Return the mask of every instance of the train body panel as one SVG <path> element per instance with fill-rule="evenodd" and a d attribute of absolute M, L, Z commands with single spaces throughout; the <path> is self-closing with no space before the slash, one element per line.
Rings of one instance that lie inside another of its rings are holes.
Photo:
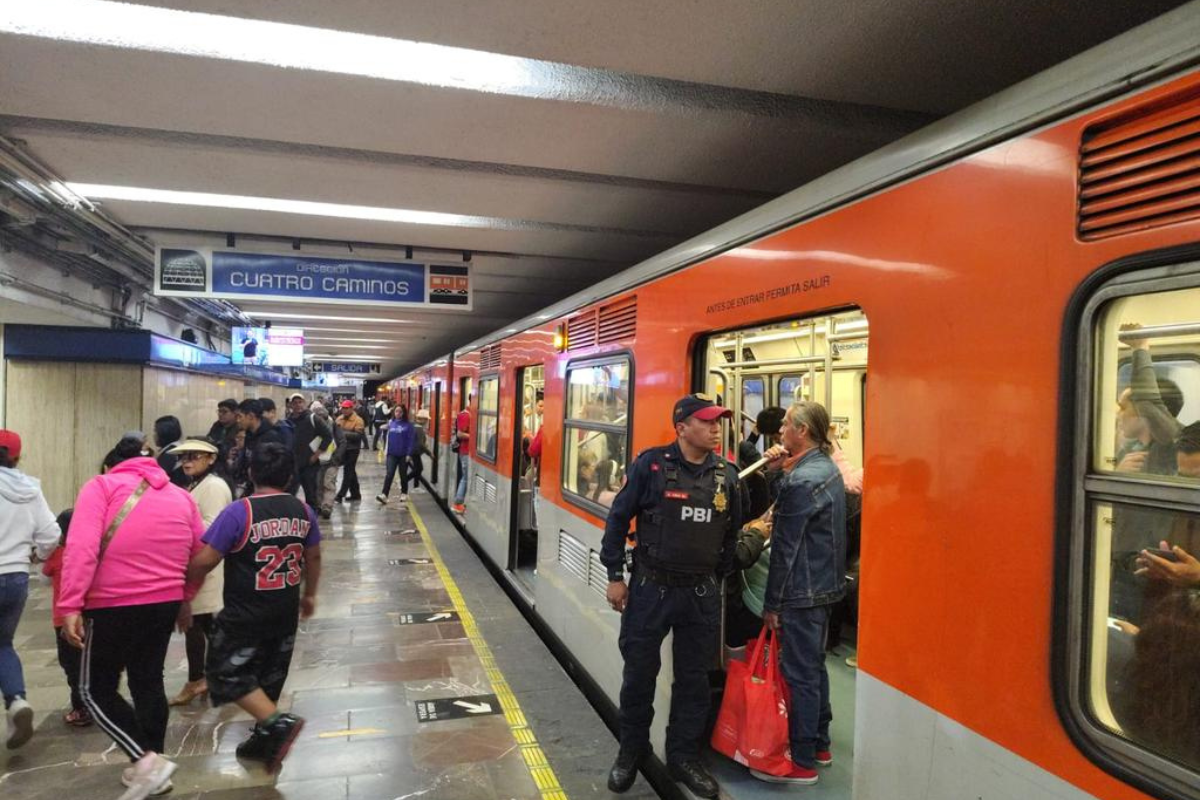
<path fill-rule="evenodd" d="M 855 309 L 869 321 L 870 349 L 859 449 L 865 463 L 854 796 L 1142 798 L 1147 794 L 1100 769 L 1071 740 L 1055 708 L 1051 654 L 1056 565 L 1059 398 L 1077 387 L 1063 385 L 1062 340 L 1068 306 L 1081 285 L 1104 265 L 1132 255 L 1200 242 L 1200 220 L 1186 220 L 1089 242 L 1077 234 L 1080 146 L 1086 128 L 1142 108 L 1200 92 L 1200 76 L 1190 74 L 982 151 L 888 190 L 613 296 L 578 314 L 636 301 L 636 335 L 604 345 L 556 348 L 552 338 L 570 328 L 575 313 L 503 341 L 496 370 L 479 368 L 480 350 L 454 357 L 446 380 L 455 390 L 493 374 L 498 378 L 494 462 L 472 453 L 472 480 L 481 480 L 479 497 L 469 490 L 466 526 L 498 567 L 514 569 L 513 511 L 520 483 L 518 369 L 543 367 L 545 402 L 535 583 L 525 586 L 536 612 L 615 703 L 620 684 L 619 617 L 607 609 L 597 578 L 603 508 L 582 500 L 568 448 L 631 417 L 630 440 L 606 445 L 613 460 L 671 440 L 670 410 L 677 397 L 704 385 L 695 353 L 712 334 Z M 570 375 L 594 362 L 632 375 L 626 397 L 617 381 L 601 387 L 614 405 L 593 423 L 582 418 L 569 428 Z M 655 742 L 660 752 L 670 685 L 669 643 L 658 688 Z M 438 491 L 448 500 L 453 494 L 452 473 Z M 478 401 L 472 405 L 474 431 L 479 432 Z"/>

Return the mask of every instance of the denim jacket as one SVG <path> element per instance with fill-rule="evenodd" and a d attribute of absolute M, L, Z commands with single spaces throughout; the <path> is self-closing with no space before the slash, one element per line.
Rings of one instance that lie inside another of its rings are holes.
<path fill-rule="evenodd" d="M 789 608 L 806 608 L 833 603 L 841 599 L 845 594 L 846 531 L 845 488 L 840 472 L 830 457 L 814 448 L 800 459 L 783 481 L 775 508 L 770 567 L 764 605 L 765 611 L 779 611 Z"/>

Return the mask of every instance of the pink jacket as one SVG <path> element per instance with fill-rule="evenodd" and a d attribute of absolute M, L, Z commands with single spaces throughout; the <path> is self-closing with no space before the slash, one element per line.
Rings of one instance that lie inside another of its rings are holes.
<path fill-rule="evenodd" d="M 185 574 L 191 556 L 202 548 L 200 538 L 205 530 L 198 508 L 187 491 L 171 484 L 167 475 L 152 458 L 140 457 L 121 462 L 106 474 L 91 479 L 83 487 L 76 502 L 66 546 L 58 609 L 61 615 L 79 613 L 83 610 L 181 601 L 193 597 L 200 586 L 185 586 Z M 102 561 L 98 564 L 100 541 L 111 522 L 144 478 L 150 486 L 114 535 Z"/>

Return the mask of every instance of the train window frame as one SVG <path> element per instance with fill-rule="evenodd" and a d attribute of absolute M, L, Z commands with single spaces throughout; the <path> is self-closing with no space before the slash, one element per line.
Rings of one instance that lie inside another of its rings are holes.
<path fill-rule="evenodd" d="M 1099 269 L 1078 288 L 1067 309 L 1062 340 L 1063 391 L 1060 396 L 1059 472 L 1052 650 L 1053 689 L 1056 708 L 1069 736 L 1085 755 L 1104 770 L 1146 792 L 1162 798 L 1200 798 L 1200 769 L 1190 768 L 1154 751 L 1149 745 L 1126 738 L 1100 720 L 1092 709 L 1093 677 L 1093 646 L 1090 635 L 1094 624 L 1097 571 L 1096 509 L 1100 504 L 1131 503 L 1169 511 L 1200 512 L 1195 487 L 1096 468 L 1097 424 L 1104 424 L 1098 411 L 1097 378 L 1101 354 L 1099 336 L 1105 308 L 1116 299 L 1200 287 L 1200 248 L 1194 245 L 1125 258 Z"/>
<path fill-rule="evenodd" d="M 624 468 L 627 474 L 632 461 L 630 452 L 633 440 L 633 427 L 636 379 L 636 361 L 632 350 L 624 349 L 606 353 L 601 356 L 591 356 L 568 361 L 563 372 L 562 417 L 558 487 L 564 501 L 585 511 L 602 520 L 607 518 L 610 508 L 571 489 L 566 485 L 569 433 L 574 430 L 582 430 L 621 433 L 616 425 L 583 421 L 572 423 L 569 413 L 570 373 L 577 369 L 605 366 L 617 363 L 626 363 L 628 370 L 629 392 L 624 430 L 626 440 Z"/>
<path fill-rule="evenodd" d="M 496 464 L 497 456 L 495 451 L 489 456 L 485 449 L 480 448 L 484 440 L 482 423 L 484 417 L 492 417 L 495 421 L 495 450 L 499 452 L 499 435 L 500 379 L 500 373 L 496 371 L 477 375 L 474 382 L 474 390 L 476 406 L 475 417 L 472 421 L 473 425 L 474 453 L 481 460 L 492 464 Z M 496 381 L 496 404 L 493 410 L 485 410 L 483 403 L 484 396 L 483 385 L 486 381 Z"/>

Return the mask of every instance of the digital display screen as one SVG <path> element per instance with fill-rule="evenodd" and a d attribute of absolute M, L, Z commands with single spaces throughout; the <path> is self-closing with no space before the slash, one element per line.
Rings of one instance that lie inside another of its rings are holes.
<path fill-rule="evenodd" d="M 298 367 L 303 365 L 304 349 L 304 331 L 300 329 L 253 327 L 234 327 L 232 333 L 232 360 L 234 364 L 249 364 L 268 367 Z"/>

